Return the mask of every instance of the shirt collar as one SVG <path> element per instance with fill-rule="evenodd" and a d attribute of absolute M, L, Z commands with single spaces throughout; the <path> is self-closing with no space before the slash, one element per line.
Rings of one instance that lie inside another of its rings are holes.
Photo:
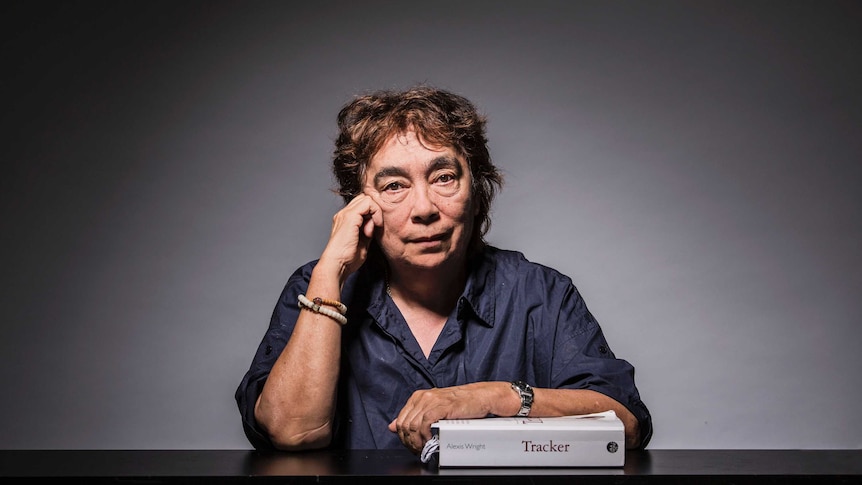
<path fill-rule="evenodd" d="M 494 248 L 486 247 L 468 260 L 468 275 L 465 288 L 457 304 L 457 315 L 460 320 L 465 319 L 464 311 L 468 308 L 479 321 L 489 327 L 493 327 L 495 319 L 496 297 L 495 287 L 496 269 L 493 256 Z M 385 302 L 387 297 L 386 288 L 385 272 L 380 265 L 370 264 L 368 268 L 365 283 L 369 296 L 367 309 L 369 314 L 383 321 L 380 317 L 386 306 Z"/>
<path fill-rule="evenodd" d="M 492 256 L 493 248 L 487 247 L 478 252 L 470 259 L 468 277 L 464 292 L 459 300 L 458 317 L 463 318 L 464 304 L 469 306 L 475 316 L 483 323 L 489 327 L 493 327 L 495 319 L 496 297 L 495 287 L 496 269 Z"/>

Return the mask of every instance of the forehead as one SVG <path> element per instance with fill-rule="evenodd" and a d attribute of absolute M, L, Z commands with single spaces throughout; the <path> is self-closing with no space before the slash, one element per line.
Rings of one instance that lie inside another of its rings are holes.
<path fill-rule="evenodd" d="M 436 145 L 430 143 L 418 136 L 412 129 L 404 132 L 394 134 L 385 140 L 381 147 L 369 160 L 369 171 L 386 166 L 399 166 L 412 165 L 418 163 L 427 163 L 434 159 L 446 156 L 457 159 L 463 164 L 462 157 L 457 156 L 457 151 L 452 147 Z"/>
<path fill-rule="evenodd" d="M 449 153 L 455 154 L 455 150 L 451 148 L 430 143 L 423 139 L 412 130 L 410 130 L 392 135 L 384 141 L 379 150 L 371 157 L 370 164 L 372 165 L 382 162 L 392 162 L 404 158 L 418 158 L 424 156 L 436 157 Z"/>

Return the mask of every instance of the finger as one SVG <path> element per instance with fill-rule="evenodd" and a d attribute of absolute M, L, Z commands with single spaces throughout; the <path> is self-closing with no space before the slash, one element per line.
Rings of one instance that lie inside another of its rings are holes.
<path fill-rule="evenodd" d="M 374 199 L 366 195 L 364 196 L 365 210 L 362 216 L 366 218 L 366 224 L 370 221 L 371 225 L 366 227 L 366 235 L 370 237 L 373 231 L 374 227 L 383 227 L 383 220 L 382 211 L 380 207 Z"/>
<path fill-rule="evenodd" d="M 372 215 L 366 216 L 361 229 L 363 234 L 366 238 L 371 239 L 373 236 L 375 228 L 379 225 L 375 222 L 373 213 Z"/>
<path fill-rule="evenodd" d="M 410 449 L 413 450 L 413 445 L 411 442 L 411 421 L 414 410 L 413 402 L 415 398 L 415 392 L 414 395 L 410 397 L 395 419 L 390 425 L 390 429 L 394 428 L 400 439 L 403 444 Z"/>
<path fill-rule="evenodd" d="M 408 428 L 401 428 L 399 432 L 399 437 L 403 445 L 408 448 L 412 452 L 417 454 L 420 448 L 419 445 L 421 438 L 418 434 L 412 431 Z"/>
<path fill-rule="evenodd" d="M 372 214 L 374 212 L 379 212 L 380 208 L 374 199 L 365 194 L 359 194 L 351 200 L 347 207 L 355 207 L 361 209 L 361 213 L 364 215 Z"/>
<path fill-rule="evenodd" d="M 344 207 L 334 215 L 330 238 L 342 241 L 343 244 L 351 245 L 356 243 L 358 238 L 373 233 L 373 227 L 367 228 L 368 221 L 380 221 L 382 224 L 382 218 L 379 214 L 379 207 L 365 195 L 359 195 L 352 200 Z"/>

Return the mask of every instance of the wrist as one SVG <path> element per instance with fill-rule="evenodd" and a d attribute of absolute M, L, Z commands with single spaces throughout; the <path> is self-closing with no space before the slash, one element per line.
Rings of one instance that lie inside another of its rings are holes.
<path fill-rule="evenodd" d="M 342 265 L 329 259 L 322 257 L 313 268 L 311 276 L 311 280 L 318 281 L 328 287 L 335 285 L 339 294 L 342 286 L 348 275 L 346 268 Z"/>
<path fill-rule="evenodd" d="M 523 381 L 518 380 L 513 382 L 509 385 L 518 398 L 518 409 L 514 416 L 521 417 L 528 417 L 531 411 L 534 399 L 534 390 L 530 385 Z"/>

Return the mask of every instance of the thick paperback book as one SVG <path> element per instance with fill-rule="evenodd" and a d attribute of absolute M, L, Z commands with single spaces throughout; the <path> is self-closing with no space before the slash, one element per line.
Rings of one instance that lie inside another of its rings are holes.
<path fill-rule="evenodd" d="M 432 425 L 432 438 L 426 447 L 424 460 L 434 459 L 439 467 L 620 467 L 624 465 L 625 457 L 624 427 L 621 421 L 612 410 L 607 412 L 582 415 L 545 418 L 515 417 L 492 417 L 481 419 L 463 419 L 441 420 Z"/>

